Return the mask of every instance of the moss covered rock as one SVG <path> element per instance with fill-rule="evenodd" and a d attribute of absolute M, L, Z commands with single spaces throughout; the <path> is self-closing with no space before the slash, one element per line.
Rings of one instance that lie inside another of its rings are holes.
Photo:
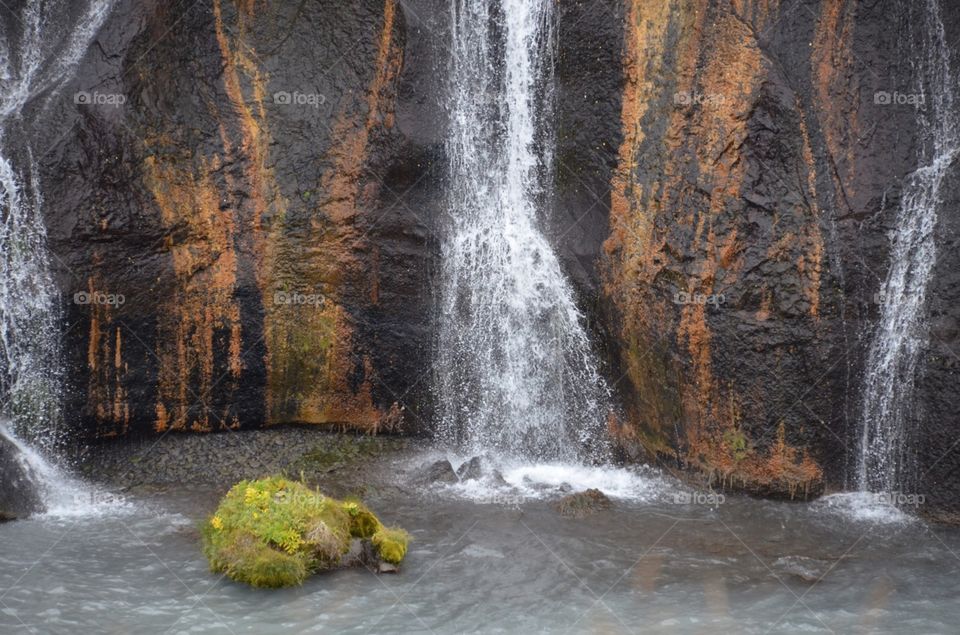
<path fill-rule="evenodd" d="M 385 528 L 371 511 L 358 501 L 338 501 L 295 481 L 278 476 L 254 481 L 243 481 L 231 488 L 215 512 L 202 526 L 203 550 L 214 572 L 222 572 L 232 579 L 259 587 L 272 588 L 299 585 L 312 573 L 340 566 L 355 539 L 371 541 L 379 558 L 397 565 L 406 554 L 409 535 L 402 530 Z"/>

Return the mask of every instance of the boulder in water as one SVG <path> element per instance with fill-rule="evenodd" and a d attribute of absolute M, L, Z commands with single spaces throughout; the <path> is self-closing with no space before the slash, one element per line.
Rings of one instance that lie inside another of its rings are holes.
<path fill-rule="evenodd" d="M 587 490 L 566 496 L 557 503 L 556 507 L 562 516 L 570 518 L 582 518 L 595 513 L 612 508 L 612 503 L 608 497 L 599 490 L 591 488 Z"/>
<path fill-rule="evenodd" d="M 446 483 L 451 484 L 459 482 L 459 478 L 448 460 L 439 460 L 424 468 L 421 479 L 425 483 Z"/>
<path fill-rule="evenodd" d="M 458 469 L 456 473 L 461 481 L 465 481 L 479 479 L 483 476 L 482 467 L 480 457 L 476 456 L 462 464 Z"/>
<path fill-rule="evenodd" d="M 214 572 L 221 572 L 234 580 L 258 587 L 276 588 L 299 585 L 312 573 L 345 566 L 374 565 L 384 561 L 397 568 L 406 554 L 410 536 L 401 529 L 384 527 L 373 513 L 358 501 L 338 501 L 308 487 L 302 483 L 277 477 L 253 481 L 241 481 L 229 491 L 214 514 L 202 526 L 203 550 Z"/>
<path fill-rule="evenodd" d="M 40 512 L 44 509 L 36 481 L 20 450 L 15 443 L 0 433 L 0 521 L 22 518 L 34 513 Z"/>

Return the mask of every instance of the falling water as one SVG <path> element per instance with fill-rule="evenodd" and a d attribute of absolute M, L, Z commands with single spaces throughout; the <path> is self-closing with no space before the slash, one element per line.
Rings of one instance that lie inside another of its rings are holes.
<path fill-rule="evenodd" d="M 112 0 L 94 0 L 77 16 L 76 3 L 30 0 L 16 15 L 9 9 L 1 9 L 14 18 L 0 34 L 0 400 L 0 415 L 11 421 L 11 430 L 3 434 L 14 440 L 14 433 L 37 442 L 49 442 L 49 433 L 60 421 L 61 372 L 60 367 L 58 294 L 51 275 L 42 212 L 42 200 L 36 161 L 29 143 L 15 156 L 27 165 L 23 170 L 17 168 L 10 140 L 11 133 L 24 129 L 23 138 L 29 140 L 31 119 L 23 116 L 26 109 L 41 97 L 51 98 L 66 82 L 112 7 Z M 36 466 L 43 459 L 35 452 L 30 454 L 34 473 L 42 478 L 54 474 L 48 466 Z"/>
<path fill-rule="evenodd" d="M 927 288 L 936 259 L 935 231 L 941 186 L 944 178 L 960 147 L 957 125 L 960 115 L 955 106 L 955 79 L 951 72 L 948 48 L 938 0 L 923 0 L 910 8 L 923 14 L 922 37 L 917 37 L 914 70 L 917 81 L 917 93 L 923 97 L 923 106 L 919 110 L 920 167 L 905 182 L 896 222 L 896 232 L 892 238 L 891 265 L 883 290 L 880 322 L 868 353 L 858 485 L 863 491 L 892 492 L 913 486 L 909 439 L 910 423 L 915 405 L 913 397 L 918 359 L 927 335 L 924 313 Z"/>
<path fill-rule="evenodd" d="M 449 159 L 448 230 L 442 249 L 440 333 L 436 380 L 442 431 L 454 445 L 476 452 L 493 450 L 543 460 L 574 460 L 596 452 L 607 411 L 607 389 L 598 371 L 570 283 L 565 278 L 558 258 L 540 227 L 547 197 L 545 184 L 552 170 L 552 142 L 545 119 L 550 110 L 554 28 L 554 0 L 451 0 L 452 41 L 447 102 L 451 123 L 446 144 Z"/>

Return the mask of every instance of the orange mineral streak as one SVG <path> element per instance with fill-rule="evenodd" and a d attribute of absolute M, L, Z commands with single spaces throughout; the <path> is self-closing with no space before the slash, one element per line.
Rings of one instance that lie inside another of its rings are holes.
<path fill-rule="evenodd" d="M 859 111 L 860 88 L 857 84 L 856 74 L 852 73 L 856 57 L 852 49 L 857 3 L 853 0 L 824 0 L 821 5 L 821 11 L 815 30 L 811 53 L 812 81 L 816 96 L 817 114 L 830 157 L 831 165 L 831 175 L 838 197 L 848 202 L 854 195 L 854 177 L 856 173 L 856 149 L 860 141 Z"/>
<path fill-rule="evenodd" d="M 128 428 L 130 419 L 130 406 L 124 382 L 128 371 L 128 364 L 124 361 L 122 352 L 123 346 L 120 327 L 111 328 L 112 318 L 112 310 L 109 304 L 94 302 L 90 304 L 91 313 L 88 346 L 88 368 L 90 372 L 87 391 L 88 410 L 93 413 L 96 421 L 96 436 L 101 437 L 111 437 L 125 434 Z M 88 288 L 91 298 L 96 291 L 103 291 L 98 280 L 88 278 Z M 93 261 L 98 262 L 100 257 L 95 256 Z"/>
<path fill-rule="evenodd" d="M 820 212 L 816 184 L 816 168 L 806 122 L 801 114 L 801 130 L 803 141 L 803 157 L 807 170 L 806 208 L 810 216 L 803 224 L 806 233 L 805 244 L 801 246 L 801 251 L 797 264 L 797 268 L 804 282 L 804 292 L 810 304 L 809 314 L 815 319 L 819 318 L 821 273 L 822 274 L 824 243 L 820 223 Z"/>
<path fill-rule="evenodd" d="M 402 52 L 393 41 L 397 8 L 395 0 L 385 2 L 374 76 L 362 103 L 349 103 L 336 118 L 332 132 L 333 145 L 326 153 L 331 167 L 321 176 L 316 214 L 309 220 L 308 235 L 304 238 L 299 227 L 289 227 L 289 203 L 281 194 L 269 166 L 271 140 L 264 101 L 267 80 L 259 67 L 253 47 L 245 42 L 249 10 L 238 15 L 236 28 L 227 29 L 220 0 L 214 0 L 214 21 L 224 69 L 224 84 L 233 112 L 221 116 L 221 134 L 228 159 L 246 164 L 244 188 L 252 194 L 244 204 L 253 206 L 241 216 L 253 219 L 257 278 L 264 304 L 264 340 L 266 351 L 268 423 L 294 422 L 325 423 L 373 430 L 386 415 L 373 404 L 371 383 L 376 373 L 368 358 L 357 356 L 351 316 L 342 304 L 347 285 L 370 284 L 369 298 L 376 303 L 379 283 L 375 261 L 371 278 L 358 275 L 365 265 L 356 255 L 364 248 L 363 232 L 355 224 L 374 200 L 376 191 L 363 186 L 370 136 L 380 126 L 393 126 L 393 91 L 402 61 Z M 277 303 L 276 294 L 322 295 L 322 302 L 308 305 Z M 271 210 L 271 227 L 262 227 L 262 217 Z M 361 122 L 357 112 L 367 113 Z"/>
<path fill-rule="evenodd" d="M 236 286 L 237 256 L 234 243 L 236 227 L 233 210 L 220 210 L 220 193 L 210 176 L 220 168 L 219 161 L 199 159 L 197 166 L 185 166 L 183 161 L 166 162 L 149 155 L 145 161 L 145 183 L 152 193 L 165 228 L 184 237 L 169 245 L 176 283 L 169 297 L 159 299 L 168 306 L 158 319 L 157 346 L 158 368 L 158 396 L 156 429 L 209 431 L 220 424 L 220 417 L 211 411 L 211 393 L 214 388 L 227 389 L 220 381 L 227 376 L 238 378 L 242 369 L 239 340 L 241 335 L 239 307 L 234 296 Z M 226 367 L 218 367 L 214 357 L 226 338 L 228 354 Z"/>

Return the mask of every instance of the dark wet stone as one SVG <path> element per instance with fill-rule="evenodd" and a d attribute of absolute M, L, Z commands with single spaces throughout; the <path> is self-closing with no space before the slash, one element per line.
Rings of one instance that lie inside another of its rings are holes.
<path fill-rule="evenodd" d="M 29 471 L 21 461 L 20 452 L 14 444 L 6 438 L 0 437 L 0 521 L 22 518 L 43 510 L 43 505 L 37 490 L 37 486 Z"/>
<path fill-rule="evenodd" d="M 612 503 L 609 498 L 598 489 L 589 489 L 587 490 L 566 496 L 557 503 L 556 508 L 564 517 L 573 518 L 582 518 L 598 512 L 610 509 L 612 507 Z"/>
<path fill-rule="evenodd" d="M 427 467 L 423 472 L 421 480 L 430 483 L 458 483 L 459 479 L 451 464 L 448 460 L 438 460 Z"/>
<path fill-rule="evenodd" d="M 479 479 L 483 475 L 480 457 L 476 456 L 462 464 L 458 469 L 456 473 L 460 480 L 465 481 Z"/>

